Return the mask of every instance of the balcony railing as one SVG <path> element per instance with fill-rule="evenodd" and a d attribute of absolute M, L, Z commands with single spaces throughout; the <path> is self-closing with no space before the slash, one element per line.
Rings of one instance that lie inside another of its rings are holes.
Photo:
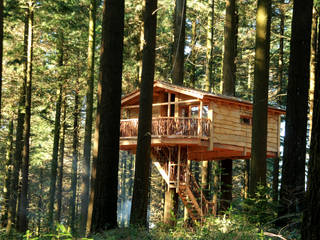
<path fill-rule="evenodd" d="M 186 136 L 209 137 L 210 133 L 210 128 L 211 120 L 207 119 L 180 117 L 160 117 L 152 119 L 152 136 L 168 136 L 172 135 L 179 136 Z M 120 125 L 120 137 L 136 137 L 138 134 L 138 119 L 122 119 Z"/>

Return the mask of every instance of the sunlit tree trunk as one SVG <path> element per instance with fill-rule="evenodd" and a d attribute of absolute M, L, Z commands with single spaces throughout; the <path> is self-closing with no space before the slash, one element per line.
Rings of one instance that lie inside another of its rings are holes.
<path fill-rule="evenodd" d="M 2 104 L 2 71 L 3 53 L 3 36 L 4 38 L 3 31 L 3 26 L 4 8 L 4 0 L 0 0 L 0 119 L 1 121 Z"/>
<path fill-rule="evenodd" d="M 267 121 L 268 99 L 269 64 L 270 35 L 271 15 L 271 0 L 258 0 L 256 23 L 256 44 L 255 57 L 254 80 L 253 112 L 252 125 L 252 145 L 251 150 L 250 173 L 249 192 L 253 195 L 256 191 L 258 184 L 266 185 L 266 161 L 267 139 Z"/>
<path fill-rule="evenodd" d="M 319 176 L 320 168 L 320 111 L 319 113 L 320 104 L 320 55 L 319 51 L 320 47 L 320 38 L 318 35 L 318 41 L 317 60 L 315 84 L 314 96 L 313 117 L 313 124 L 310 148 L 310 158 L 308 164 L 308 177 L 307 190 L 305 198 L 306 205 L 303 213 L 302 230 L 301 232 L 303 240 L 309 240 L 320 239 L 320 223 L 319 219 L 320 211 L 320 201 L 319 203 L 320 195 L 319 187 L 320 185 L 320 174 Z"/>
<path fill-rule="evenodd" d="M 26 84 L 25 107 L 25 111 L 24 126 L 23 137 L 24 141 L 22 155 L 22 177 L 21 190 L 19 199 L 17 219 L 17 231 L 21 232 L 25 232 L 28 228 L 28 193 L 29 179 L 28 181 L 29 173 L 29 165 L 30 143 L 30 131 L 31 127 L 30 123 L 31 117 L 31 108 L 32 76 L 32 69 L 33 47 L 33 21 L 34 7 L 34 3 L 32 0 L 27 2 L 27 12 L 28 32 L 27 51 L 26 74 Z"/>
<path fill-rule="evenodd" d="M 82 181 L 81 190 L 82 188 L 81 199 L 80 222 L 79 232 L 81 236 L 84 236 L 86 232 L 86 225 L 88 210 L 89 197 L 90 175 L 91 144 L 92 136 L 93 110 L 93 102 L 94 80 L 94 69 L 95 47 L 96 32 L 95 28 L 96 22 L 97 0 L 91 0 L 90 3 L 89 19 L 88 40 L 88 51 L 87 74 L 86 97 L 86 108 L 85 131 L 83 153 L 83 164 Z"/>
<path fill-rule="evenodd" d="M 6 228 L 6 232 L 9 233 L 11 232 L 12 228 L 16 222 L 16 217 L 17 201 L 19 193 L 18 189 L 19 177 L 21 169 L 22 161 L 23 139 L 23 134 L 25 114 L 24 110 L 26 98 L 25 99 L 26 91 L 26 70 L 24 71 L 24 77 L 21 88 L 20 92 L 18 108 L 17 125 L 16 130 L 15 151 L 14 156 L 13 173 L 13 177 L 10 188 L 11 188 L 11 194 L 9 203 L 8 216 L 8 223 Z M 26 69 L 27 57 L 28 32 L 28 23 L 29 22 L 25 21 L 24 36 L 24 49 L 23 53 L 24 53 L 23 57 L 24 67 Z"/>

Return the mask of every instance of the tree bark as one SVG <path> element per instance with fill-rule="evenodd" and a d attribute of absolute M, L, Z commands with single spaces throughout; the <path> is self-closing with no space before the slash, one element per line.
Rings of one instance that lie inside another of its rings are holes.
<path fill-rule="evenodd" d="M 30 142 L 30 131 L 31 127 L 30 123 L 31 117 L 31 103 L 32 81 L 33 40 L 33 24 L 34 4 L 32 0 L 27 2 L 27 12 L 28 32 L 27 51 L 26 74 L 26 84 L 25 107 L 24 126 L 23 137 L 24 141 L 22 155 L 22 179 L 21 190 L 19 200 L 19 204 L 17 218 L 17 231 L 21 232 L 25 232 L 28 228 L 28 191 L 29 179 L 28 181 L 29 173 L 29 164 Z"/>
<path fill-rule="evenodd" d="M 58 164 L 58 172 L 57 191 L 57 212 L 56 219 L 58 223 L 60 223 L 61 217 L 62 202 L 63 180 L 63 175 L 64 155 L 65 141 L 66 121 L 66 97 L 64 93 L 62 93 L 62 100 L 61 107 L 62 117 L 62 121 L 61 123 L 62 127 L 60 137 L 59 157 Z"/>
<path fill-rule="evenodd" d="M 214 45 L 213 41 L 214 21 L 214 0 L 211 0 L 208 17 L 207 24 L 207 30 L 206 49 L 206 91 L 211 92 L 211 90 L 214 86 L 213 81 L 212 70 L 213 66 L 213 45 Z"/>
<path fill-rule="evenodd" d="M 75 233 L 76 208 L 76 202 L 77 184 L 78 162 L 78 157 L 79 135 L 79 126 L 78 122 L 79 116 L 79 91 L 78 87 L 76 87 L 75 94 L 74 111 L 73 116 L 74 114 L 73 133 L 73 144 L 72 146 L 73 152 L 71 175 L 71 189 L 72 195 L 70 199 L 70 221 L 71 233 Z M 76 85 L 79 86 L 79 83 L 77 79 Z"/>
<path fill-rule="evenodd" d="M 266 161 L 267 139 L 267 121 L 268 99 L 269 64 L 270 35 L 271 15 L 271 0 L 258 0 L 256 28 L 256 44 L 255 57 L 254 80 L 253 112 L 252 123 L 252 134 L 250 170 L 250 176 L 249 191 L 251 195 L 255 194 L 258 184 L 266 185 Z"/>
<path fill-rule="evenodd" d="M 141 85 L 140 96 L 139 119 L 138 134 L 136 160 L 135 169 L 135 174 L 133 194 L 132 203 L 130 224 L 148 227 L 147 218 L 147 211 L 149 203 L 150 168 L 151 160 L 150 156 L 151 144 L 151 129 L 152 113 L 153 91 L 154 74 L 155 64 L 156 29 L 157 23 L 157 16 L 156 12 L 157 6 L 157 0 L 146 0 L 145 2 L 144 35 L 145 43 L 143 51 L 143 61 Z"/>
<path fill-rule="evenodd" d="M 226 159 L 221 161 L 221 192 L 219 212 L 223 212 L 227 211 L 230 207 L 230 206 L 232 199 L 232 159 Z"/>
<path fill-rule="evenodd" d="M 4 195 L 3 204 L 3 209 L 1 219 L 1 225 L 4 229 L 6 227 L 8 220 L 9 202 L 11 194 L 11 190 L 10 186 L 13 179 L 12 180 L 13 160 L 13 128 L 14 128 L 13 124 L 13 120 L 10 120 L 9 125 L 9 130 L 7 139 L 6 154 L 5 175 L 4 185 L 3 190 Z"/>
<path fill-rule="evenodd" d="M 26 95 L 26 70 L 24 72 L 24 77 L 21 88 L 20 93 L 18 109 L 17 125 L 16 132 L 15 149 L 13 169 L 13 177 L 10 188 L 11 188 L 11 194 L 9 203 L 8 216 L 8 223 L 6 229 L 6 233 L 10 233 L 14 224 L 16 223 L 16 217 L 17 201 L 19 193 L 18 185 L 22 162 L 22 152 L 24 144 L 23 135 L 24 126 L 25 112 L 23 109 L 25 107 Z M 24 67 L 26 69 L 27 58 L 28 33 L 28 23 L 29 22 L 25 21 L 24 36 L 24 53 L 23 57 Z"/>
<path fill-rule="evenodd" d="M 54 129 L 54 138 L 53 149 L 51 167 L 50 181 L 49 200 L 49 205 L 48 224 L 50 229 L 54 231 L 54 221 L 53 217 L 54 213 L 54 204 L 55 200 L 56 184 L 57 173 L 58 161 L 58 153 L 60 137 L 60 131 L 61 125 L 60 121 L 61 117 L 61 112 L 62 96 L 63 86 L 61 82 L 59 84 L 59 88 L 57 91 L 58 98 L 56 104 L 55 124 Z M 63 65 L 63 51 L 64 50 L 60 49 L 59 63 L 59 67 Z"/>
<path fill-rule="evenodd" d="M 88 40 L 88 51 L 87 74 L 86 97 L 86 108 L 85 131 L 83 153 L 83 164 L 82 183 L 81 187 L 82 191 L 81 196 L 80 224 L 79 231 L 80 235 L 83 236 L 86 234 L 86 226 L 88 211 L 89 196 L 90 178 L 90 170 L 91 148 L 92 133 L 93 113 L 93 102 L 94 80 L 94 69 L 95 47 L 96 33 L 95 29 L 96 23 L 97 0 L 91 0 L 90 3 L 89 19 Z"/>
<path fill-rule="evenodd" d="M 307 240 L 320 239 L 320 224 L 319 220 L 320 210 L 320 201 L 319 203 L 320 195 L 319 187 L 320 185 L 320 175 L 319 177 L 320 168 L 320 115 L 319 111 L 320 105 L 320 55 L 319 51 L 320 47 L 320 38 L 318 35 L 318 43 L 317 60 L 315 84 L 314 100 L 313 113 L 313 124 L 310 149 L 310 157 L 308 165 L 308 179 L 307 190 L 305 199 L 306 205 L 303 213 L 302 230 L 301 232 L 303 240 Z"/>
<path fill-rule="evenodd" d="M 311 34 L 310 57 L 310 78 L 309 99 L 309 111 L 308 118 L 310 126 L 309 129 L 309 137 L 308 135 L 309 143 L 311 140 L 312 125 L 313 105 L 314 100 L 315 80 L 316 57 L 317 47 L 317 39 L 318 31 L 317 27 L 318 19 L 318 13 L 316 8 L 314 6 L 313 11 L 312 21 Z"/>
<path fill-rule="evenodd" d="M 173 58 L 173 62 L 172 77 L 173 83 L 179 85 L 183 85 L 184 75 L 184 58 L 185 38 L 185 34 L 186 12 L 186 0 L 176 0 L 175 8 L 174 27 L 174 37 Z"/>
<path fill-rule="evenodd" d="M 236 5 L 235 0 L 226 0 L 226 12 L 224 28 L 224 46 L 223 69 L 223 95 L 234 96 L 235 94 L 236 69 L 235 60 L 236 56 L 237 36 L 237 26 Z M 232 200 L 232 159 L 226 159 L 221 161 L 221 193 L 222 191 L 221 199 L 220 210 L 225 211 L 229 208 Z"/>
<path fill-rule="evenodd" d="M 279 105 L 283 105 L 283 99 L 282 95 L 284 91 L 284 86 L 283 71 L 284 65 L 283 67 L 284 53 L 284 38 L 285 16 L 285 4 L 284 0 L 282 0 L 280 4 L 280 18 L 279 33 L 280 37 L 279 42 L 279 50 L 278 71 L 278 90 L 279 96 L 277 101 Z M 273 182 L 272 186 L 273 196 L 273 200 L 276 204 L 277 203 L 279 198 L 279 189 L 278 191 L 279 183 L 279 166 L 280 156 L 278 156 L 274 159 L 273 164 Z"/>
<path fill-rule="evenodd" d="M 279 217 L 291 213 L 301 212 L 303 208 L 303 203 L 305 190 L 305 174 L 306 140 L 308 101 L 310 54 L 310 44 L 311 32 L 312 12 L 313 0 L 307 0 L 302 2 L 298 1 L 294 1 L 293 9 L 292 28 L 290 46 L 290 60 L 288 86 L 286 114 L 286 121 L 282 173 L 280 195 L 280 202 Z"/>
<path fill-rule="evenodd" d="M 4 0 L 0 0 L 0 121 L 1 121 L 2 103 L 2 72 L 3 54 L 3 37 L 4 39 L 3 30 L 3 26 L 4 8 Z"/>
<path fill-rule="evenodd" d="M 121 90 L 122 75 L 123 49 L 124 13 L 124 0 L 109 0 L 104 2 L 103 13 L 101 54 L 100 61 L 100 74 L 98 86 L 98 107 L 96 121 L 96 129 L 97 131 L 95 140 L 98 144 L 98 149 L 94 149 L 92 172 L 92 184 L 88 214 L 87 227 L 90 227 L 92 233 L 117 227 L 117 198 L 118 176 L 119 148 L 120 124 Z"/>

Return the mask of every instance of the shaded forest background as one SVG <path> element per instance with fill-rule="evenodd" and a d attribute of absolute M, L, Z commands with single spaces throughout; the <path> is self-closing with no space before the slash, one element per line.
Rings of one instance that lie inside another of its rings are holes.
<path fill-rule="evenodd" d="M 42 0 L 37 2 L 30 0 L 6 0 L 3 9 L 3 56 L 0 143 L 1 226 L 9 232 L 12 228 L 22 232 L 28 229 L 37 234 L 53 229 L 54 221 L 70 226 L 73 232 L 82 233 L 85 225 L 87 202 L 83 193 L 88 190 L 88 158 L 90 163 L 90 151 L 94 151 L 93 140 L 88 137 L 94 134 L 98 85 L 102 28 L 103 3 L 97 0 L 63 1 Z M 223 94 L 223 73 L 226 0 L 187 0 L 186 7 L 183 86 Z M 289 71 L 290 47 L 293 1 L 283 0 L 273 0 L 272 5 L 272 12 L 270 38 L 270 56 L 268 98 L 268 103 L 282 108 L 286 108 Z M 253 102 L 257 0 L 237 0 L 236 5 L 236 20 L 235 96 Z M 142 1 L 125 0 L 122 84 L 122 96 L 140 88 L 142 69 L 143 31 L 143 17 L 144 5 Z M 174 28 L 175 1 L 158 0 L 157 18 L 154 80 L 173 82 L 173 59 L 177 51 L 174 46 Z M 120 152 L 118 178 L 118 226 L 128 226 L 134 179 L 135 156 L 125 152 Z M 164 196 L 165 184 L 156 169 L 152 168 L 151 173 L 150 203 L 148 215 L 149 226 L 153 226 L 163 220 Z M 242 204 L 248 193 L 247 174 L 248 162 L 243 160 L 235 160 L 233 166 L 233 209 L 242 208 Z M 281 176 L 279 182 L 274 182 L 275 167 L 273 159 L 267 159 L 267 187 L 278 191 L 268 192 L 269 202 L 278 202 Z M 201 182 L 201 165 L 192 162 L 192 170 L 197 179 Z M 209 182 L 209 199 L 215 194 L 214 186 L 214 175 L 210 174 Z M 28 214 L 19 215 L 20 204 L 28 204 Z M 315 29 L 313 39 L 317 39 L 317 28 L 318 11 L 314 10 Z M 27 181 L 28 189 L 27 199 L 23 203 L 24 186 L 23 181 Z M 311 75 L 315 73 L 315 48 L 310 47 L 314 50 L 311 67 Z M 23 130 L 23 125 L 29 125 L 26 116 L 30 117 L 30 134 Z M 183 217 L 183 206 L 181 202 L 177 217 Z M 23 153 L 23 149 L 28 149 L 28 160 Z M 33 98 L 27 109 L 28 101 L 27 95 Z M 272 214 L 271 218 L 276 218 L 276 209 Z M 301 208 L 294 219 L 301 215 Z M 27 171 L 23 170 L 27 163 L 29 167 Z M 280 169 L 281 173 L 282 159 L 280 156 Z M 92 103 L 92 109 L 87 109 Z M 308 129 L 311 125 L 309 120 Z"/>

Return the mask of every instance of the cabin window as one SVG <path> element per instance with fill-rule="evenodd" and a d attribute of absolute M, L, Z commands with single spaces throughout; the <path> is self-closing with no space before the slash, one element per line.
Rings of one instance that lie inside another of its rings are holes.
<path fill-rule="evenodd" d="M 240 116 L 240 123 L 246 125 L 251 125 L 252 123 L 252 118 L 249 116 Z"/>
<path fill-rule="evenodd" d="M 208 106 L 206 105 L 203 106 L 202 114 L 202 118 L 208 118 Z"/>
<path fill-rule="evenodd" d="M 191 117 L 196 118 L 200 117 L 199 116 L 199 107 L 197 106 L 192 106 L 191 109 Z"/>

